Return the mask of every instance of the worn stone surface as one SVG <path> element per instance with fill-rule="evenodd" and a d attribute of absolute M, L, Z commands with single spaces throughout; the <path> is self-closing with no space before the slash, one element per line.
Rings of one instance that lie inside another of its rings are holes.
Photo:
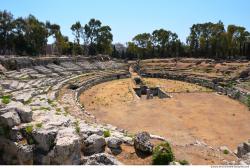
<path fill-rule="evenodd" d="M 8 109 L 15 109 L 15 110 L 19 115 L 22 122 L 27 123 L 25 122 L 30 122 L 32 121 L 32 117 L 33 113 L 30 107 L 20 102 L 11 101 L 6 107 Z"/>
<path fill-rule="evenodd" d="M 18 145 L 17 156 L 19 164 L 26 165 L 32 165 L 33 163 L 33 146 L 31 145 Z"/>
<path fill-rule="evenodd" d="M 86 162 L 83 164 L 88 165 L 121 165 L 122 163 L 118 161 L 112 156 L 108 154 L 104 153 L 98 153 L 100 154 L 95 154 L 87 158 Z"/>
<path fill-rule="evenodd" d="M 104 151 L 106 143 L 104 137 L 94 134 L 93 134 L 87 138 L 84 142 L 84 148 L 83 150 L 84 154 L 89 155 L 97 153 L 100 153 Z"/>
<path fill-rule="evenodd" d="M 51 164 L 63 164 L 67 165 L 74 164 L 72 165 L 79 164 L 80 164 L 81 153 L 80 149 L 81 150 L 80 138 L 79 136 L 75 134 L 75 130 L 72 128 L 65 128 L 61 130 L 58 133 L 55 146 L 51 152 L 49 153 Z"/>
<path fill-rule="evenodd" d="M 105 139 L 108 147 L 110 148 L 117 149 L 115 148 L 120 148 L 121 144 L 122 144 L 122 140 L 119 139 L 114 137 L 109 137 Z"/>
<path fill-rule="evenodd" d="M 38 148 L 46 152 L 50 150 L 55 144 L 55 139 L 57 134 L 57 130 L 53 129 L 37 129 L 32 132 L 32 136 L 36 142 L 37 144 L 37 148 Z"/>
<path fill-rule="evenodd" d="M 12 109 L 7 112 L 1 115 L 0 116 L 0 123 L 1 123 L 6 126 L 11 127 L 18 125 L 21 123 L 20 117 L 19 116 L 15 110 Z"/>
<path fill-rule="evenodd" d="M 150 134 L 147 132 L 142 132 L 137 134 L 136 133 L 134 140 L 134 146 L 135 150 L 136 150 L 143 153 L 152 153 L 153 151 L 153 144 L 150 143 Z"/>

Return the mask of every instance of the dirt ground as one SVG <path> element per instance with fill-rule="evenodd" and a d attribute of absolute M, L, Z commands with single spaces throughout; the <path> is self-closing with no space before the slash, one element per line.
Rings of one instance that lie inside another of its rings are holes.
<path fill-rule="evenodd" d="M 144 130 L 157 135 L 165 137 L 173 146 L 177 157 L 183 157 L 194 164 L 221 164 L 220 156 L 213 158 L 214 153 L 209 155 L 210 150 L 202 150 L 193 145 L 195 141 L 203 142 L 209 147 L 217 149 L 221 146 L 227 146 L 231 151 L 235 150 L 238 144 L 249 138 L 250 130 L 250 113 L 247 107 L 242 104 L 223 95 L 219 95 L 214 92 L 191 92 L 204 89 L 196 86 L 197 85 L 188 84 L 164 80 L 164 86 L 177 86 L 178 91 L 184 91 L 180 93 L 172 93 L 172 98 L 163 99 L 141 100 L 134 98 L 129 84 L 132 79 L 124 79 L 103 83 L 95 86 L 85 92 L 81 95 L 80 100 L 84 107 L 98 119 L 102 123 L 108 123 L 127 130 L 132 133 L 136 133 Z M 158 84 L 163 81 L 149 81 Z M 187 86 L 189 90 L 188 94 L 186 91 Z"/>

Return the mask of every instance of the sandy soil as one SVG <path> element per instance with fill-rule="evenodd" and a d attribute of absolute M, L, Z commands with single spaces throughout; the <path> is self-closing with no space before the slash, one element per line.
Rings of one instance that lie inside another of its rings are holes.
<path fill-rule="evenodd" d="M 207 164 L 220 163 L 211 158 L 208 160 L 208 154 L 204 153 L 199 153 L 197 149 L 192 149 L 193 147 L 189 145 L 195 142 L 196 140 L 203 141 L 210 146 L 217 148 L 221 146 L 227 146 L 231 151 L 235 150 L 238 144 L 249 138 L 250 130 L 250 113 L 247 107 L 242 104 L 223 95 L 219 95 L 213 92 L 208 92 L 192 93 L 192 89 L 196 89 L 196 87 L 191 87 L 187 83 L 191 93 L 172 93 L 173 98 L 163 99 L 142 100 L 134 99 L 129 85 L 130 79 L 124 79 L 100 84 L 93 87 L 81 95 L 80 100 L 88 111 L 95 115 L 98 120 L 102 123 L 108 123 L 125 129 L 133 133 L 145 130 L 153 134 L 161 135 L 168 139 L 175 148 L 177 155 L 185 156 L 195 164 Z M 165 85 L 174 86 L 174 82 L 165 80 Z M 181 85 L 183 89 L 183 82 L 179 83 L 175 86 Z M 182 146 L 189 146 L 189 148 L 181 149 Z"/>

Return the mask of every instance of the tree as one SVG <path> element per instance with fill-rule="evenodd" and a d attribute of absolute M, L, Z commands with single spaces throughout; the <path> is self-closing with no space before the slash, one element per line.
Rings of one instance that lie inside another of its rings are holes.
<path fill-rule="evenodd" d="M 98 53 L 103 54 L 111 54 L 112 50 L 112 45 L 111 45 L 113 38 L 113 36 L 111 32 L 111 28 L 108 26 L 102 26 L 102 25 L 101 21 L 95 19 L 91 19 L 84 27 L 84 32 L 83 37 L 84 41 L 84 45 L 88 47 L 88 54 L 90 55 L 94 55 Z"/>
<path fill-rule="evenodd" d="M 44 54 L 47 43 L 48 31 L 45 24 L 44 23 L 37 20 L 34 15 L 29 15 L 25 20 L 26 24 L 25 29 L 25 39 L 27 43 L 27 46 L 26 51 L 29 55 L 33 55 L 33 56 L 41 54 Z"/>
<path fill-rule="evenodd" d="M 82 48 L 80 44 L 80 39 L 83 32 L 83 29 L 79 21 L 76 22 L 76 23 L 71 26 L 71 31 L 72 29 L 73 34 L 75 37 L 75 44 L 73 46 L 73 53 L 76 54 L 82 54 L 83 52 Z"/>
<path fill-rule="evenodd" d="M 21 17 L 17 18 L 14 22 L 15 28 L 13 30 L 14 40 L 13 42 L 15 47 L 14 48 L 15 53 L 19 55 L 21 55 L 26 54 L 27 46 L 27 41 L 25 35 L 26 37 L 26 27 L 27 27 L 25 19 L 24 19 Z"/>
<path fill-rule="evenodd" d="M 138 55 L 141 59 L 146 58 L 147 58 L 148 54 L 149 53 L 151 48 L 152 48 L 151 38 L 151 34 L 149 33 L 142 33 L 137 35 L 132 39 L 134 43 L 137 47 L 137 53 Z"/>
<path fill-rule="evenodd" d="M 13 15 L 5 10 L 3 11 L 4 12 L 0 11 L 0 53 L 5 55 L 7 50 L 11 50 L 13 46 L 11 41 L 13 40 L 12 37 L 12 31 L 14 27 L 14 22 Z"/>
<path fill-rule="evenodd" d="M 89 19 L 91 20 L 87 23 L 89 24 L 85 24 L 84 29 L 84 41 L 86 46 L 87 44 L 88 48 L 88 54 L 93 55 L 95 55 L 97 53 L 96 46 L 98 33 L 101 26 L 101 22 L 99 20 L 93 19 Z"/>
<path fill-rule="evenodd" d="M 97 41 L 97 51 L 98 53 L 107 54 L 111 54 L 112 50 L 112 46 L 111 44 L 113 39 L 113 35 L 111 33 L 111 28 L 108 26 L 103 26 L 98 30 Z"/>
<path fill-rule="evenodd" d="M 76 22 L 76 23 L 71 26 L 71 30 L 72 30 L 74 37 L 75 35 L 75 40 L 78 46 L 79 44 L 80 46 L 80 39 L 82 32 L 82 27 L 79 21 Z"/>

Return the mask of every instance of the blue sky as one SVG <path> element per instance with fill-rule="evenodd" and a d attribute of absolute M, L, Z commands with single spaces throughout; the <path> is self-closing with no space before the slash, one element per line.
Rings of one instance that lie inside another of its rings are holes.
<path fill-rule="evenodd" d="M 191 24 L 211 21 L 212 22 L 218 22 L 220 19 L 226 26 L 229 24 L 234 24 L 246 27 L 249 32 L 250 30 L 250 0 L 0 0 L 0 11 L 5 9 L 13 13 L 15 17 L 20 16 L 26 16 L 33 13 L 39 20 L 44 21 L 48 20 L 61 26 L 62 34 L 69 36 L 72 41 L 73 37 L 70 28 L 74 22 L 79 21 L 83 24 L 86 24 L 90 18 L 95 18 L 101 20 L 103 24 L 111 26 L 114 38 L 114 42 L 118 42 L 125 43 L 133 38 L 136 34 L 146 32 L 151 32 L 156 29 L 162 28 L 170 30 L 177 33 L 182 41 L 185 42 L 190 30 Z"/>

